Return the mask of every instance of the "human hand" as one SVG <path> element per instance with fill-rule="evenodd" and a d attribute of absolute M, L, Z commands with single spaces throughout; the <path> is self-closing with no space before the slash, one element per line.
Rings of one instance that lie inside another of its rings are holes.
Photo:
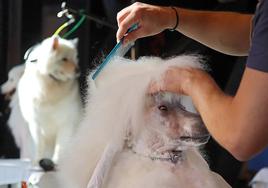
<path fill-rule="evenodd" d="M 213 80 L 209 74 L 202 70 L 197 68 L 190 68 L 192 67 L 182 68 L 177 67 L 173 66 L 175 67 L 170 67 L 158 81 L 153 81 L 150 85 L 148 91 L 151 95 L 152 94 L 159 92 L 169 92 L 181 94 L 186 95 L 193 97 L 193 95 L 198 94 L 196 91 L 199 91 L 200 87 L 202 87 L 202 89 L 206 89 L 208 91 L 211 89 L 216 87 L 215 81 Z"/>
<path fill-rule="evenodd" d="M 123 43 L 125 44 L 129 42 L 134 41 L 139 38 L 155 35 L 159 33 L 168 28 L 173 28 L 176 23 L 176 14 L 172 8 L 168 7 L 164 7 L 151 5 L 137 2 L 120 11 L 117 15 L 117 20 L 119 29 L 118 29 L 116 37 L 118 42 L 120 41 L 130 27 L 134 24 L 138 23 L 138 29 L 127 34 L 124 39 Z"/>
<path fill-rule="evenodd" d="M 175 93 L 188 95 L 189 90 L 188 88 L 192 81 L 192 74 L 193 69 L 191 68 L 186 68 L 170 67 L 158 81 L 154 81 L 150 84 L 149 89 L 149 93 L 152 94 L 159 92 L 166 92 L 164 91 Z"/>

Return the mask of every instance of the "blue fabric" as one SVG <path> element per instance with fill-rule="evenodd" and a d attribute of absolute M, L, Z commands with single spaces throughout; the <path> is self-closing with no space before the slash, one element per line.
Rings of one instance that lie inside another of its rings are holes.
<path fill-rule="evenodd" d="M 268 0 L 262 0 L 259 4 L 256 11 L 253 21 L 252 41 L 251 46 L 251 47 L 247 61 L 247 67 L 266 72 L 268 72 Z M 262 168 L 264 167 L 268 167 L 268 148 L 248 162 L 249 168 L 251 170 L 258 171 Z"/>
<path fill-rule="evenodd" d="M 261 153 L 256 156 L 248 162 L 248 167 L 249 169 L 254 171 L 258 171 L 264 167 L 268 167 L 268 148 L 266 149 Z"/>
<path fill-rule="evenodd" d="M 247 61 L 247 67 L 253 68 L 261 71 L 268 72 L 268 0 L 262 0 L 259 4 L 256 10 L 256 12 L 253 21 L 252 39 L 251 43 L 251 47 L 249 53 L 249 55 Z"/>

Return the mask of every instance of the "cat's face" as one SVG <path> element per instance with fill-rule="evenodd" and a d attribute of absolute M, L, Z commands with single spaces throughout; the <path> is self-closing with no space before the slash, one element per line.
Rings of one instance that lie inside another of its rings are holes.
<path fill-rule="evenodd" d="M 77 39 L 71 40 L 67 40 L 55 37 L 47 39 L 42 43 L 40 47 L 43 51 L 39 51 L 40 55 L 38 55 L 38 59 L 37 64 L 39 71 L 43 74 L 49 75 L 50 76 L 54 79 L 60 81 L 65 81 L 72 80 L 78 77 L 80 72 L 79 69 L 78 64 L 77 51 L 76 46 L 78 41 Z"/>

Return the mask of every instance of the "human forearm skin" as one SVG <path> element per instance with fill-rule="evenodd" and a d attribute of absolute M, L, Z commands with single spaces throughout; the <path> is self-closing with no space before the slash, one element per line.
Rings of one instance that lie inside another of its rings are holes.
<path fill-rule="evenodd" d="M 249 50 L 250 42 L 251 21 L 252 15 L 241 14 L 237 13 L 227 12 L 199 11 L 180 8 L 176 7 L 178 15 L 178 23 L 176 30 L 189 37 L 211 48 L 227 54 L 240 56 L 247 55 Z M 130 6 L 123 9 L 117 15 L 117 20 L 119 28 L 117 32 L 117 41 L 119 41 L 133 24 L 138 23 L 138 29 L 127 34 L 124 38 L 124 43 L 127 43 L 143 37 L 151 36 L 159 33 L 166 29 L 172 29 L 176 26 L 177 20 L 176 22 L 177 17 L 174 8 L 169 7 L 157 6 L 136 2 Z"/>
<path fill-rule="evenodd" d="M 252 15 L 241 14 L 237 13 L 225 12 L 199 11 L 177 8 L 179 16 L 179 24 L 176 30 L 183 34 L 207 46 L 223 53 L 231 55 L 244 56 L 248 54 L 250 43 L 250 39 L 251 21 Z"/>
<path fill-rule="evenodd" d="M 191 79 L 188 84 L 189 84 L 187 91 L 184 92 L 191 96 L 195 105 L 201 116 L 207 128 L 211 134 L 215 139 L 221 145 L 232 153 L 234 142 L 233 138 L 237 137 L 233 134 L 237 132 L 232 116 L 235 114 L 232 111 L 232 105 L 233 97 L 227 95 L 220 89 L 212 78 L 202 71 L 194 69 L 191 69 L 191 75 L 192 73 Z"/>
<path fill-rule="evenodd" d="M 188 87 L 182 86 L 186 89 L 185 93 L 191 96 L 197 108 L 200 113 L 205 124 L 212 136 L 226 149 L 235 157 L 239 160 L 244 161 L 249 159 L 266 147 L 268 142 L 267 135 L 267 109 L 268 99 L 264 91 L 268 89 L 268 84 L 263 80 L 268 79 L 265 74 L 251 69 L 246 69 L 241 85 L 237 93 L 234 97 L 226 95 L 217 85 L 211 77 L 206 73 L 200 70 L 193 69 L 189 72 L 192 74 L 190 81 L 188 81 Z"/>

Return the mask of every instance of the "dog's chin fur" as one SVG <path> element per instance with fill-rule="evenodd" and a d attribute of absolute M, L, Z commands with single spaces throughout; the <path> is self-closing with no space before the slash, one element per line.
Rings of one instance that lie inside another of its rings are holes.
<path fill-rule="evenodd" d="M 79 123 L 82 110 L 82 106 L 80 97 L 79 86 L 76 74 L 77 62 L 77 58 L 76 41 L 70 41 L 58 38 L 56 39 L 52 37 L 45 40 L 34 49 L 29 56 L 26 62 L 26 66 L 25 71 L 19 83 L 18 88 L 20 107 L 24 118 L 28 124 L 35 146 L 35 154 L 34 158 L 35 162 L 43 158 L 48 158 L 53 159 L 56 163 L 62 148 L 73 133 Z M 51 77 L 52 73 L 55 78 Z M 56 71 L 58 75 L 54 75 Z"/>
<path fill-rule="evenodd" d="M 139 188 L 143 187 L 150 188 L 175 188 L 182 187 L 195 188 L 204 187 L 209 188 L 222 187 L 229 187 L 222 178 L 210 171 L 206 162 L 196 149 L 185 149 L 185 159 L 180 163 L 175 164 L 165 161 L 158 160 L 154 161 L 147 157 L 137 154 L 130 150 L 126 149 L 125 143 L 126 139 L 134 140 L 138 138 L 144 130 L 144 114 L 146 114 L 144 107 L 146 101 L 147 89 L 152 80 L 161 80 L 161 77 L 166 70 L 172 66 L 181 67 L 203 68 L 202 67 L 197 56 L 181 56 L 165 60 L 157 58 L 142 58 L 137 61 L 133 61 L 121 58 L 116 58 L 109 64 L 105 67 L 94 81 L 89 76 L 89 88 L 86 112 L 79 130 L 72 141 L 71 145 L 67 148 L 64 156 L 59 161 L 58 171 L 54 180 L 58 183 L 57 187 L 67 188 L 79 188 L 86 187 L 93 173 L 95 168 L 107 147 L 112 146 L 114 150 L 118 150 L 116 157 L 113 161 L 112 166 L 103 183 L 96 181 L 96 183 L 102 184 L 101 188 Z M 49 187 L 56 187 L 55 185 L 49 185 Z"/>
<path fill-rule="evenodd" d="M 5 83 L 1 85 L 1 93 L 5 95 L 10 95 L 10 98 L 14 93 L 14 92 L 16 89 L 18 83 L 20 79 L 23 74 L 25 66 L 23 65 L 25 64 L 21 64 L 14 67 L 9 71 L 8 75 L 8 79 Z"/>
<path fill-rule="evenodd" d="M 8 76 L 8 80 L 2 85 L 1 86 L 1 93 L 4 94 L 6 99 L 10 100 L 9 104 L 10 112 L 9 118 L 7 122 L 17 147 L 20 149 L 20 158 L 29 158 L 31 159 L 33 155 L 32 150 L 32 143 L 31 138 L 27 124 L 24 119 L 21 113 L 20 107 L 19 106 L 19 102 L 17 89 L 17 85 L 20 79 L 24 72 L 25 66 L 25 64 L 21 64 L 14 67 L 9 71 Z"/>

